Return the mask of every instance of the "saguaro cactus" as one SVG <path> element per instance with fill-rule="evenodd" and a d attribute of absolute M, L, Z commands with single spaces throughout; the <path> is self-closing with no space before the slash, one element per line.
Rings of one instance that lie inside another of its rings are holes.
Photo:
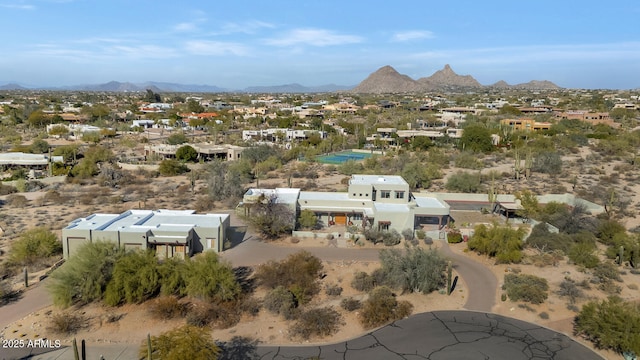
<path fill-rule="evenodd" d="M 449 261 L 447 267 L 447 295 L 450 295 L 451 291 L 452 281 L 452 263 L 453 262 Z"/>
<path fill-rule="evenodd" d="M 525 158 L 525 175 L 526 179 L 530 179 L 531 175 L 531 170 L 533 161 L 532 156 L 531 150 L 529 150 Z"/>
<path fill-rule="evenodd" d="M 518 180 L 520 179 L 521 167 L 521 161 L 519 152 L 516 148 L 514 156 L 515 158 L 514 169 L 515 175 L 515 179 Z"/>
<path fill-rule="evenodd" d="M 622 246 L 619 247 L 618 256 L 618 261 L 619 265 L 622 265 L 624 261 L 624 247 Z"/>

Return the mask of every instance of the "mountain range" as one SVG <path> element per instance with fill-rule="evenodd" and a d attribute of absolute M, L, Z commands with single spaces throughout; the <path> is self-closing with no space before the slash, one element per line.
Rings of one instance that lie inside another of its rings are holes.
<path fill-rule="evenodd" d="M 457 75 L 448 63 L 443 69 L 437 71 L 429 77 L 425 77 L 415 80 L 406 75 L 401 74 L 389 65 L 382 67 L 371 74 L 356 86 L 344 86 L 332 84 L 312 87 L 304 86 L 296 83 L 272 86 L 252 86 L 239 90 L 227 89 L 209 85 L 184 84 L 161 82 L 154 82 L 136 83 L 112 81 L 104 84 L 90 84 L 48 88 L 27 86 L 12 82 L 0 86 L 0 90 L 42 90 L 124 92 L 143 92 L 147 89 L 157 92 L 181 92 L 204 93 L 239 92 L 250 93 L 312 93 L 346 91 L 358 93 L 387 93 L 459 90 L 490 87 L 502 89 L 508 89 L 512 88 L 533 90 L 544 89 L 556 89 L 560 87 L 549 81 L 531 81 L 523 84 L 511 85 L 502 80 L 492 85 L 484 86 L 470 75 Z"/>
<path fill-rule="evenodd" d="M 448 63 L 443 69 L 437 71 L 429 77 L 425 77 L 415 80 L 406 75 L 401 74 L 392 67 L 387 65 L 379 69 L 370 75 L 352 90 L 354 93 L 392 93 L 425 91 L 456 90 L 491 87 L 505 89 L 526 89 L 531 90 L 554 89 L 560 89 L 557 85 L 549 81 L 531 81 L 526 83 L 511 85 L 501 80 L 492 85 L 484 86 L 470 75 L 457 75 Z"/>

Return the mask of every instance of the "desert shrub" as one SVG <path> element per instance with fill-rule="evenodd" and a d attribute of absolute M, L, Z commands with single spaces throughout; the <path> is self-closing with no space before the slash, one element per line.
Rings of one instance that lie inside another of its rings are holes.
<path fill-rule="evenodd" d="M 601 263 L 594 268 L 593 275 L 598 278 L 602 281 L 606 281 L 613 280 L 620 282 L 622 281 L 618 268 L 613 264 L 608 262 Z"/>
<path fill-rule="evenodd" d="M 451 174 L 448 178 L 445 186 L 447 190 L 454 192 L 469 193 L 478 193 L 481 189 L 481 185 L 480 178 L 478 175 L 466 172 L 458 171 L 457 173 Z"/>
<path fill-rule="evenodd" d="M 545 151 L 536 155 L 533 162 L 532 169 L 533 171 L 542 173 L 551 174 L 559 174 L 562 169 L 562 161 L 561 157 L 559 153 L 554 151 Z"/>
<path fill-rule="evenodd" d="M 315 336 L 323 337 L 331 335 L 338 331 L 342 319 L 341 315 L 331 307 L 326 307 L 324 308 L 320 308 L 312 309 L 302 312 L 295 323 L 291 326 L 290 331 L 293 336 L 301 338 L 305 340 Z"/>
<path fill-rule="evenodd" d="M 526 231 L 522 228 L 514 229 L 510 227 L 503 227 L 495 225 L 489 228 L 483 224 L 475 227 L 474 235 L 468 240 L 468 248 L 481 254 L 485 254 L 496 259 L 497 263 L 519 263 L 522 259 L 523 239 Z"/>
<path fill-rule="evenodd" d="M 181 296 L 186 294 L 186 262 L 180 259 L 174 258 L 170 258 L 158 263 L 158 268 L 160 287 L 160 293 L 163 295 L 174 295 Z"/>
<path fill-rule="evenodd" d="M 568 255 L 569 259 L 578 265 L 584 266 L 586 268 L 593 268 L 597 266 L 600 261 L 597 255 L 595 254 L 596 248 L 595 244 L 587 242 L 580 242 L 572 245 L 569 250 Z"/>
<path fill-rule="evenodd" d="M 85 304 L 102 299 L 104 292 L 111 277 L 113 268 L 118 259 L 124 254 L 117 244 L 99 241 L 82 245 L 77 251 L 75 255 L 68 260 L 60 267 L 53 272 L 48 286 L 54 302 L 57 306 L 67 307 L 74 303 Z"/>
<path fill-rule="evenodd" d="M 383 232 L 383 236 L 382 240 L 384 245 L 387 246 L 393 246 L 399 244 L 401 241 L 401 237 L 400 232 L 399 234 L 397 230 L 393 229 L 388 231 Z"/>
<path fill-rule="evenodd" d="M 363 303 L 359 300 L 355 299 L 351 297 L 350 297 L 342 299 L 340 304 L 343 309 L 350 312 L 354 311 L 361 308 Z"/>
<path fill-rule="evenodd" d="M 533 304 L 539 304 L 544 302 L 548 296 L 548 289 L 549 287 L 546 279 L 532 275 L 524 274 L 506 274 L 504 280 L 503 288 L 506 292 L 510 300 L 515 301 L 522 301 L 529 302 Z"/>
<path fill-rule="evenodd" d="M 570 304 L 575 304 L 576 301 L 584 297 L 584 293 L 573 280 L 569 279 L 564 279 L 560 284 L 557 293 L 560 296 L 568 298 Z"/>
<path fill-rule="evenodd" d="M 414 232 L 412 229 L 408 228 L 401 230 L 401 234 L 405 241 L 413 240 L 414 238 Z"/>
<path fill-rule="evenodd" d="M 73 334 L 82 329 L 88 326 L 88 320 L 83 314 L 74 312 L 65 312 L 63 313 L 57 313 L 52 315 L 48 329 L 53 332 L 60 334 L 66 335 Z"/>
<path fill-rule="evenodd" d="M 36 227 L 26 231 L 12 244 L 10 254 L 10 262 L 22 265 L 31 265 L 41 259 L 61 254 L 62 252 L 62 245 L 55 234 L 49 230 L 43 227 Z"/>
<path fill-rule="evenodd" d="M 478 159 L 477 155 L 470 152 L 461 152 L 454 158 L 455 166 L 459 168 L 471 169 L 476 170 L 483 168 L 484 166 L 483 162 Z"/>
<path fill-rule="evenodd" d="M 540 316 L 540 319 L 545 320 L 549 320 L 549 313 L 545 311 L 544 311 L 537 315 Z"/>
<path fill-rule="evenodd" d="M 355 272 L 353 279 L 351 283 L 351 287 L 356 290 L 361 291 L 367 292 L 372 290 L 376 285 L 374 278 L 370 275 L 363 271 Z"/>
<path fill-rule="evenodd" d="M 28 206 L 29 202 L 29 201 L 24 195 L 16 194 L 12 194 L 6 197 L 6 203 L 10 206 L 14 208 L 23 208 Z"/>
<path fill-rule="evenodd" d="M 163 176 L 174 176 L 179 175 L 185 173 L 189 171 L 188 167 L 184 164 L 176 160 L 171 159 L 167 159 L 161 161 L 158 168 L 159 173 Z"/>
<path fill-rule="evenodd" d="M 188 325 L 186 325 L 163 333 L 158 336 L 151 336 L 152 359 L 175 360 L 183 359 L 202 360 L 214 360 L 218 358 L 220 350 L 211 337 L 210 330 Z M 146 341 L 141 346 L 139 352 L 139 358 L 146 358 L 148 349 Z"/>
<path fill-rule="evenodd" d="M 178 317 L 184 316 L 187 312 L 187 307 L 184 303 L 180 303 L 177 297 L 173 296 L 163 296 L 155 299 L 151 302 L 148 309 L 152 316 L 157 319 L 166 320 Z"/>
<path fill-rule="evenodd" d="M 206 251 L 187 261 L 184 273 L 185 293 L 190 296 L 200 299 L 218 302 L 237 300 L 241 292 L 241 288 L 238 282 L 231 266 L 224 262 L 220 261 L 219 255 L 211 251 Z"/>
<path fill-rule="evenodd" d="M 127 253 L 118 259 L 113 268 L 112 276 L 105 291 L 104 300 L 107 305 L 114 306 L 124 303 L 140 303 L 158 294 L 160 290 L 160 274 L 158 270 L 158 259 L 153 251 L 133 251 Z"/>
<path fill-rule="evenodd" d="M 463 240 L 462 234 L 458 231 L 451 231 L 447 233 L 447 239 L 448 243 L 450 243 L 454 244 L 462 242 Z"/>
<path fill-rule="evenodd" d="M 330 284 L 332 285 L 327 285 L 325 289 L 325 293 L 330 296 L 338 296 L 342 294 L 343 288 L 336 284 Z"/>
<path fill-rule="evenodd" d="M 183 144 L 187 142 L 187 138 L 185 134 L 181 132 L 176 132 L 178 133 L 171 134 L 167 139 L 167 143 L 171 145 L 178 145 Z"/>
<path fill-rule="evenodd" d="M 626 302 L 616 296 L 600 301 L 592 301 L 584 305 L 575 319 L 575 325 L 574 329 L 576 334 L 585 336 L 599 348 L 610 349 L 620 353 L 627 351 L 631 351 L 640 354 L 640 305 L 632 302 Z"/>
<path fill-rule="evenodd" d="M 185 162 L 191 162 L 196 160 L 198 156 L 198 153 L 194 148 L 189 145 L 184 145 L 177 149 L 175 155 L 177 160 L 179 160 Z"/>
<path fill-rule="evenodd" d="M 14 292 L 9 281 L 0 280 L 0 306 L 4 305 L 12 300 L 17 294 L 18 293 Z"/>
<path fill-rule="evenodd" d="M 424 230 L 420 229 L 416 231 L 416 237 L 420 240 L 426 240 L 426 232 Z"/>
<path fill-rule="evenodd" d="M 394 229 L 386 231 L 382 230 L 370 229 L 366 229 L 363 233 L 365 239 L 375 244 L 382 243 L 386 246 L 391 246 L 399 244 L 401 239 L 401 235 Z"/>
<path fill-rule="evenodd" d="M 283 286 L 277 286 L 277 287 L 268 292 L 263 301 L 263 307 L 272 313 L 285 316 L 286 319 L 293 314 L 293 310 L 298 306 L 294 294 Z"/>
<path fill-rule="evenodd" d="M 322 263 L 318 258 L 305 251 L 301 251 L 288 256 L 286 259 L 279 262 L 274 261 L 270 261 L 260 266 L 256 272 L 256 278 L 260 284 L 272 289 L 281 286 L 294 294 L 296 301 L 300 304 L 306 304 L 320 289 L 318 282 L 319 276 L 322 269 Z"/>
<path fill-rule="evenodd" d="M 385 249 L 380 252 L 381 272 L 384 276 L 384 283 L 394 288 L 401 289 L 402 291 L 419 292 L 426 294 L 444 286 L 445 282 L 445 274 L 446 260 L 436 251 L 419 248 L 408 248 L 403 251 L 393 249 L 389 250 Z"/>
<path fill-rule="evenodd" d="M 380 326 L 392 321 L 408 316 L 412 312 L 412 307 L 410 303 L 404 302 L 399 303 L 390 289 L 386 287 L 376 287 L 370 294 L 368 299 L 364 302 L 362 310 L 360 314 L 360 321 L 363 326 L 368 329 Z"/>
<path fill-rule="evenodd" d="M 188 325 L 199 327 L 203 327 L 207 326 L 213 322 L 216 315 L 215 310 L 213 304 L 204 302 L 197 301 L 190 305 L 185 318 Z"/>
<path fill-rule="evenodd" d="M 8 185 L 2 184 L 0 181 L 0 196 L 4 195 L 8 195 L 17 192 L 17 190 L 15 187 Z"/>
<path fill-rule="evenodd" d="M 568 253 L 569 249 L 573 243 L 573 239 L 569 235 L 560 233 L 553 233 L 549 231 L 546 223 L 540 223 L 535 225 L 526 241 L 526 246 L 544 252 L 559 250 L 563 251 L 564 253 Z"/>

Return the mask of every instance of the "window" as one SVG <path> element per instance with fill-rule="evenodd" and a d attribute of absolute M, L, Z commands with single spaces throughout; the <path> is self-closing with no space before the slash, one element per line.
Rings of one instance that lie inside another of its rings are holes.
<path fill-rule="evenodd" d="M 390 198 L 390 194 L 391 192 L 387 190 L 381 190 L 381 198 L 388 198 L 386 199 Z"/>
<path fill-rule="evenodd" d="M 350 219 L 353 220 L 361 220 L 363 219 L 363 215 L 360 213 L 355 213 L 351 215 Z"/>
<path fill-rule="evenodd" d="M 404 191 L 396 191 L 395 194 L 395 198 L 398 199 L 404 199 L 405 193 Z"/>

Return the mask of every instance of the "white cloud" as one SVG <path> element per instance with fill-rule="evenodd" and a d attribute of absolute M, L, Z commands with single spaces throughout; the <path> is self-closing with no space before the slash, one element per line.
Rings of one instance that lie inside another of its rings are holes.
<path fill-rule="evenodd" d="M 203 55 L 216 56 L 229 55 L 244 56 L 248 54 L 248 49 L 244 45 L 236 43 L 216 41 L 199 40 L 187 41 L 185 48 L 188 52 L 194 55 Z"/>
<path fill-rule="evenodd" d="M 416 30 L 410 31 L 398 32 L 393 35 L 392 40 L 396 42 L 405 42 L 423 39 L 431 39 L 435 37 L 434 33 L 430 31 Z"/>
<path fill-rule="evenodd" d="M 582 44 L 540 45 L 460 49 L 445 49 L 437 51 L 424 52 L 411 55 L 412 58 L 427 60 L 439 59 L 450 62 L 450 59 L 464 59 L 464 63 L 487 64 L 539 63 L 544 62 L 567 61 L 581 62 L 586 61 L 611 61 L 615 63 L 624 60 L 636 59 L 640 61 L 640 42 L 623 42 L 621 43 Z"/>
<path fill-rule="evenodd" d="M 361 37 L 353 35 L 347 35 L 339 34 L 329 30 L 321 29 L 296 29 L 287 33 L 280 37 L 265 40 L 267 44 L 275 46 L 282 46 L 305 45 L 317 46 L 321 47 L 326 46 L 350 44 L 359 43 L 365 40 Z"/>
<path fill-rule="evenodd" d="M 180 23 L 173 26 L 173 30 L 180 32 L 187 32 L 194 31 L 197 29 L 197 25 L 195 23 L 191 22 L 182 22 L 184 23 Z"/>
<path fill-rule="evenodd" d="M 228 22 L 223 24 L 219 33 L 224 34 L 236 33 L 253 34 L 257 33 L 263 29 L 270 29 L 275 28 L 275 25 L 270 23 L 258 20 L 252 20 L 244 22 Z"/>
<path fill-rule="evenodd" d="M 154 59 L 170 58 L 178 56 L 178 52 L 172 48 L 153 45 L 125 46 L 123 45 L 117 45 L 106 49 L 109 54 L 129 58 L 141 59 L 146 58 L 156 58 Z"/>
<path fill-rule="evenodd" d="M 6 3 L 0 4 L 0 7 L 11 9 L 20 10 L 35 10 L 36 6 L 29 4 L 27 4 L 21 1 L 22 2 L 14 3 Z"/>

